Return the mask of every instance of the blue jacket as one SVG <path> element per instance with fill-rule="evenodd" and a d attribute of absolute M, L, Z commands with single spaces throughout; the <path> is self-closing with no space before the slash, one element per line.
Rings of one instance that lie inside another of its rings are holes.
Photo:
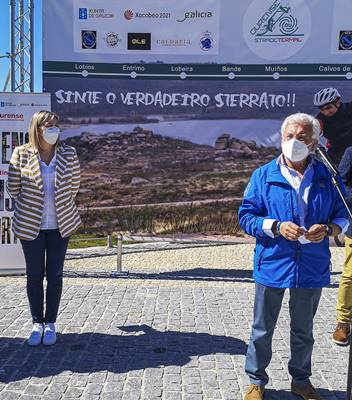
<path fill-rule="evenodd" d="M 271 162 L 255 170 L 245 191 L 242 204 L 239 209 L 239 223 L 246 233 L 256 237 L 256 245 L 254 257 L 254 276 L 255 281 L 266 286 L 282 288 L 291 288 L 295 287 L 312 288 L 322 287 L 330 284 L 330 256 L 328 237 L 319 243 L 302 244 L 298 241 L 289 241 L 281 236 L 271 238 L 264 233 L 262 228 L 264 219 L 269 218 L 284 222 L 291 221 L 300 226 L 300 221 L 296 201 L 296 192 L 283 176 L 276 159 Z M 349 218 L 336 189 L 331 182 L 331 175 L 323 164 L 316 160 L 313 165 L 314 171 L 313 179 L 308 198 L 307 214 L 305 222 L 305 226 L 308 230 L 313 224 L 320 223 L 326 224 L 334 218 Z"/>

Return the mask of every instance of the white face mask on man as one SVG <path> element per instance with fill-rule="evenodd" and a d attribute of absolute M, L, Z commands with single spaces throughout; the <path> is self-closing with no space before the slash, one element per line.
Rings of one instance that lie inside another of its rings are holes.
<path fill-rule="evenodd" d="M 44 128 L 43 134 L 43 138 L 47 143 L 52 145 L 56 144 L 57 141 L 59 137 L 60 132 L 60 128 L 55 126 L 51 127 Z"/>
<path fill-rule="evenodd" d="M 282 143 L 282 152 L 286 158 L 287 158 L 292 162 L 298 162 L 302 161 L 306 158 L 307 158 L 309 154 L 311 151 L 309 147 L 305 143 L 294 138 L 291 139 L 283 142 Z"/>

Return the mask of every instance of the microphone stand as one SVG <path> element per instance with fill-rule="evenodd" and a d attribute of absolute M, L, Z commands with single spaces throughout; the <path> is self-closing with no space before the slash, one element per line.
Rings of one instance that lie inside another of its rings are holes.
<path fill-rule="evenodd" d="M 331 173 L 332 177 L 331 179 L 333 184 L 337 190 L 348 212 L 351 219 L 352 219 L 352 212 L 351 208 L 348 203 L 343 194 L 339 183 L 337 178 L 339 177 L 339 173 L 335 166 L 328 155 L 324 147 L 319 145 L 318 144 L 316 151 L 319 160 L 326 166 L 330 173 Z"/>
<path fill-rule="evenodd" d="M 332 176 L 331 180 L 333 184 L 337 190 L 348 212 L 351 219 L 352 219 L 352 213 L 351 208 L 347 202 L 341 189 L 338 179 L 339 174 L 338 171 L 331 160 L 323 146 L 318 145 L 316 151 L 318 159 L 327 167 Z M 350 335 L 349 342 L 350 347 L 349 350 L 348 370 L 347 381 L 347 387 L 346 400 L 352 400 L 352 335 Z"/>

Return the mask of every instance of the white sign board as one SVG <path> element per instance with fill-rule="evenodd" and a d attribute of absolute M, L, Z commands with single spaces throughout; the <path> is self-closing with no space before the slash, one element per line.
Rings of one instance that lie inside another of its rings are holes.
<path fill-rule="evenodd" d="M 0 274 L 17 273 L 25 271 L 25 262 L 20 242 L 15 237 L 11 229 L 14 207 L 14 201 L 10 196 L 7 189 L 8 168 L 13 149 L 17 146 L 28 142 L 28 128 L 30 119 L 34 112 L 42 110 L 50 110 L 50 94 L 18 93 L 0 93 L 0 141 L 1 145 L 0 160 Z"/>
<path fill-rule="evenodd" d="M 270 63 L 303 64 L 302 68 L 309 64 L 319 64 L 326 63 L 338 64 L 350 63 L 352 44 L 352 31 L 350 19 L 352 4 L 351 0 L 325 0 L 323 8 L 320 1 L 294 0 L 168 0 L 46 0 L 43 4 L 44 62 L 73 62 L 115 64 L 122 63 L 153 63 L 157 65 L 171 63 L 194 64 L 226 64 L 257 65 Z M 43 65 L 52 72 L 63 66 L 57 64 Z M 252 71 L 235 71 L 247 75 Z M 61 27 L 59 36 L 57 32 L 57 26 Z M 91 72 L 107 72 L 99 69 Z"/>
<path fill-rule="evenodd" d="M 139 54 L 174 54 L 203 55 L 218 54 L 219 18 L 220 9 L 218 0 L 203 0 L 200 7 L 189 7 L 189 1 L 181 1 L 169 3 L 162 0 L 155 0 L 151 3 L 144 3 L 139 0 L 125 0 L 117 2 L 92 0 L 75 0 L 73 4 L 73 21 L 74 51 L 81 54 L 93 53 L 128 54 L 132 51 Z"/>

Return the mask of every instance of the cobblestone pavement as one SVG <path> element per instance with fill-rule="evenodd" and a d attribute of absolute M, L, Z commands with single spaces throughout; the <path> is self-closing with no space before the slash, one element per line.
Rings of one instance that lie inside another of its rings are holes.
<path fill-rule="evenodd" d="M 56 346 L 29 348 L 25 342 L 31 328 L 25 289 L 25 277 L 0 277 L 0 399 L 67 399 L 162 400 L 241 399 L 248 381 L 243 368 L 246 349 L 251 326 L 254 286 L 251 275 L 253 245 L 240 244 L 228 246 L 172 249 L 143 253 L 125 251 L 123 258 L 124 274 L 112 275 L 116 261 L 115 255 L 104 256 L 102 248 L 80 253 L 79 259 L 69 254 L 65 267 L 67 271 L 57 328 L 60 333 Z M 332 285 L 324 290 L 314 327 L 316 342 L 313 358 L 313 383 L 327 400 L 345 399 L 348 349 L 333 345 L 330 339 L 334 326 L 337 286 L 344 250 L 334 247 Z M 290 380 L 287 369 L 289 354 L 289 331 L 288 300 L 286 295 L 273 342 L 273 357 L 268 371 L 271 378 L 266 391 L 266 399 L 286 400 L 299 398 L 289 393 Z"/>

